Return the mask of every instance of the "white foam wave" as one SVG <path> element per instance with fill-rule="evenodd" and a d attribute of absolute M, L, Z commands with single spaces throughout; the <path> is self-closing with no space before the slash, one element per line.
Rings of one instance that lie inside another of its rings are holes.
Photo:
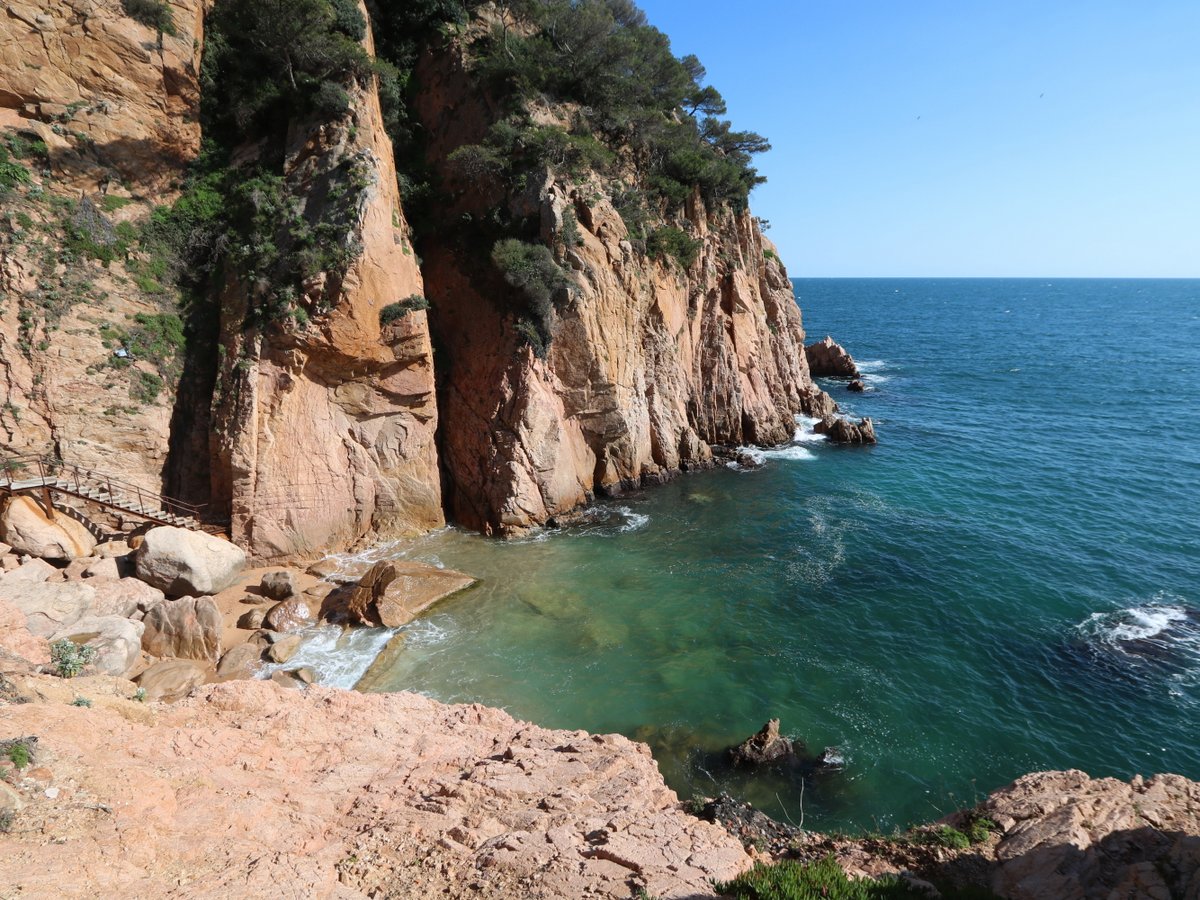
<path fill-rule="evenodd" d="M 802 446 L 789 445 L 785 447 L 765 450 L 761 451 L 762 456 L 767 459 L 806 460 L 811 460 L 816 458 L 814 453 L 810 450 Z"/>
<path fill-rule="evenodd" d="M 1146 605 L 1124 609 L 1114 613 L 1094 613 L 1081 625 L 1081 630 L 1107 643 L 1116 644 L 1132 641 L 1143 641 L 1158 637 L 1175 625 L 1188 619 L 1187 609 L 1177 606 Z"/>
<path fill-rule="evenodd" d="M 860 372 L 866 374 L 871 373 L 875 373 L 890 366 L 885 360 L 867 360 L 865 361 L 856 361 L 856 365 Z"/>
<path fill-rule="evenodd" d="M 445 642 L 450 638 L 452 630 L 447 617 L 438 617 L 418 619 L 398 629 L 404 636 L 405 646 L 416 649 L 436 646 Z"/>
<path fill-rule="evenodd" d="M 318 684 L 350 690 L 356 684 L 393 635 L 395 630 L 386 628 L 354 628 L 346 630 L 338 626 L 322 625 L 301 632 L 304 639 L 296 654 L 284 664 L 266 664 L 260 671 L 260 677 L 269 677 L 273 672 L 283 669 L 290 670 L 309 666 L 316 674 Z"/>
<path fill-rule="evenodd" d="M 817 443 L 827 441 L 827 436 L 814 432 L 814 427 L 821 419 L 800 415 L 794 417 L 797 426 L 793 435 L 793 443 Z"/>

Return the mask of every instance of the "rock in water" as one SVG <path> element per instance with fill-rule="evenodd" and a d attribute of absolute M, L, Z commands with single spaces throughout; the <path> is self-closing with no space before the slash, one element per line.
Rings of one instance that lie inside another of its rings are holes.
<path fill-rule="evenodd" d="M 853 379 L 847 386 L 848 391 L 861 393 L 865 391 L 866 387 L 864 382 L 860 379 Z"/>
<path fill-rule="evenodd" d="M 834 341 L 831 336 L 826 336 L 823 340 L 806 346 L 805 351 L 811 376 L 818 377 L 838 376 L 856 378 L 861 375 L 851 355 L 839 344 Z"/>
<path fill-rule="evenodd" d="M 825 434 L 829 440 L 836 443 L 873 444 L 877 442 L 872 420 L 868 418 L 863 418 L 856 424 L 845 418 L 831 415 L 823 419 L 814 426 L 814 433 Z"/>
<path fill-rule="evenodd" d="M 222 623 L 221 613 L 213 600 L 206 597 L 184 597 L 174 600 L 167 600 L 151 608 L 144 617 L 145 629 L 142 639 L 143 649 L 155 656 L 201 660 L 215 664 L 220 656 Z"/>
<path fill-rule="evenodd" d="M 734 765 L 760 766 L 792 759 L 796 756 L 795 746 L 791 740 L 780 735 L 779 728 L 779 719 L 770 719 L 759 732 L 729 750 L 730 758 Z"/>
<path fill-rule="evenodd" d="M 34 499 L 26 496 L 16 496 L 11 499 L 0 516 L 0 539 L 11 545 L 13 550 L 44 559 L 69 561 L 90 556 L 97 543 L 96 539 L 84 525 L 62 513 L 56 514 L 52 521 Z"/>
<path fill-rule="evenodd" d="M 315 620 L 311 607 L 304 597 L 293 597 L 275 605 L 268 611 L 261 624 L 265 627 L 278 632 L 292 631 L 312 624 Z"/>
<path fill-rule="evenodd" d="M 349 596 L 346 613 L 352 620 L 362 624 L 398 627 L 407 623 L 433 604 L 476 583 L 476 579 L 468 575 L 422 563 L 406 561 L 383 561 L 372 567 Z"/>
<path fill-rule="evenodd" d="M 217 537 L 170 526 L 159 526 L 147 532 L 135 556 L 137 577 L 170 595 L 204 595 L 217 593 L 231 584 L 245 565 L 245 553 L 236 545 Z"/>

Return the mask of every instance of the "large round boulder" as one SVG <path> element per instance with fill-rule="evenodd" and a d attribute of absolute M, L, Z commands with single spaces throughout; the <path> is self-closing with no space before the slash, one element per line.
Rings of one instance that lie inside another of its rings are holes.
<path fill-rule="evenodd" d="M 143 619 L 145 630 L 142 637 L 142 648 L 154 656 L 193 659 L 216 664 L 221 650 L 222 616 L 215 602 L 209 597 L 183 597 L 172 600 L 166 600 L 149 609 Z"/>
<path fill-rule="evenodd" d="M 245 554 L 239 547 L 221 538 L 170 526 L 159 526 L 148 531 L 136 552 L 135 561 L 137 577 L 171 596 L 215 594 L 232 584 L 245 565 Z"/>
<path fill-rule="evenodd" d="M 0 539 L 9 544 L 14 551 L 31 555 L 42 559 L 67 561 L 90 556 L 97 543 L 96 539 L 83 524 L 62 513 L 56 513 L 52 521 L 33 498 L 26 496 L 14 496 L 6 505 L 0 517 Z"/>
<path fill-rule="evenodd" d="M 186 696 L 197 686 L 205 682 L 206 672 L 202 666 L 190 660 L 182 659 L 172 659 L 160 662 L 150 667 L 137 678 L 138 684 L 145 691 L 144 699 L 148 701 L 174 702 Z"/>
<path fill-rule="evenodd" d="M 9 601 L 26 616 L 26 628 L 34 635 L 47 638 L 92 612 L 96 592 L 91 587 L 80 582 L 12 582 L 0 579 L 0 597 Z"/>

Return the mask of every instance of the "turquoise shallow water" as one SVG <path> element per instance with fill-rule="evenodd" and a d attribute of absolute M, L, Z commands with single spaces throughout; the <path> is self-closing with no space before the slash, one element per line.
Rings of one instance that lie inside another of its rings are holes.
<path fill-rule="evenodd" d="M 780 815 L 814 828 L 893 826 L 922 821 L 963 805 L 1030 769 L 1078 767 L 1100 776 L 1173 771 L 1200 779 L 1200 282 L 1073 280 L 797 280 L 810 341 L 832 332 L 864 364 L 870 391 L 855 396 L 835 381 L 826 386 L 849 412 L 874 416 L 882 443 L 874 448 L 840 448 L 809 439 L 766 455 L 766 466 L 754 472 L 710 471 L 598 507 L 587 525 L 506 545 L 451 530 L 377 553 L 433 560 L 479 575 L 482 584 L 411 625 L 385 687 L 415 689 L 449 701 L 483 701 L 547 726 L 619 732 L 649 741 L 669 782 L 684 796 L 727 788 Z M 723 770 L 718 750 L 757 729 L 771 715 L 812 748 L 839 747 L 843 770 L 811 777 L 788 771 L 751 779 Z M 310 657 L 335 682 L 337 664 L 315 642 Z M 357 638 L 373 651 L 383 634 Z"/>

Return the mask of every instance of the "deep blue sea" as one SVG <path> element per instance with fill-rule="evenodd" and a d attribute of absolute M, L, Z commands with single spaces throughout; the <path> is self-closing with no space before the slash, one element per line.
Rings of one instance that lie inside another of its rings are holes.
<path fill-rule="evenodd" d="M 1172 771 L 1200 779 L 1200 280 L 795 280 L 810 342 L 831 333 L 860 360 L 870 390 L 856 396 L 835 380 L 824 384 L 847 413 L 873 417 L 881 442 L 874 448 L 835 447 L 799 428 L 795 444 L 766 452 L 761 470 L 718 469 L 598 507 L 586 525 L 505 544 L 452 530 L 375 552 L 438 561 L 480 576 L 483 583 L 407 627 L 378 688 L 419 690 L 448 701 L 483 701 L 543 725 L 623 733 L 649 742 L 669 783 L 684 797 L 727 789 L 807 828 L 891 828 L 938 817 L 1031 770 L 1076 767 L 1098 776 Z M 726 768 L 720 750 L 758 729 L 771 716 L 814 751 L 834 747 L 843 767 L 814 774 L 801 769 L 750 776 Z M 333 636 L 315 639 L 304 652 L 330 682 L 350 684 L 387 635 L 364 632 L 335 652 Z"/>

